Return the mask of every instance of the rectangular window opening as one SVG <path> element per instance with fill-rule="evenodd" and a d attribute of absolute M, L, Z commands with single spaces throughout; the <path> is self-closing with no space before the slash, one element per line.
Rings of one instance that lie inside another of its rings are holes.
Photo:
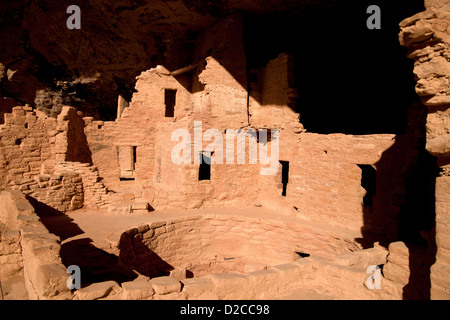
<path fill-rule="evenodd" d="M 211 158 L 213 154 L 213 152 L 201 152 L 200 155 L 200 160 L 199 175 L 198 179 L 199 181 L 206 180 L 210 180 L 211 176 Z"/>
<path fill-rule="evenodd" d="M 283 186 L 282 192 L 282 196 L 286 197 L 287 186 L 289 178 L 289 161 L 279 161 L 282 167 L 281 182 Z"/>
<path fill-rule="evenodd" d="M 366 206 L 372 206 L 373 204 L 373 196 L 375 195 L 376 191 L 376 170 L 372 165 L 362 164 L 358 164 L 358 166 L 361 170 L 362 171 L 361 178 L 361 186 L 366 190 L 366 194 L 363 198 L 363 205 Z"/>
<path fill-rule="evenodd" d="M 177 90 L 171 89 L 165 89 L 165 117 L 174 117 L 174 110 L 176 102 L 176 94 Z"/>
<path fill-rule="evenodd" d="M 135 170 L 136 159 L 138 158 L 136 158 L 137 152 L 137 147 L 135 146 L 131 147 L 133 148 L 133 171 Z"/>

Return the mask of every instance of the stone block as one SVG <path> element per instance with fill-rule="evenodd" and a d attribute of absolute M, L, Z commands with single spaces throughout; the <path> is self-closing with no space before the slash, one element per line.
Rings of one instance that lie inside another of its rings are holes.
<path fill-rule="evenodd" d="M 23 264 L 18 262 L 5 264 L 0 261 L 0 267 L 1 265 L 0 272 L 0 279 L 4 280 L 17 274 L 22 270 L 23 266 Z M 0 258 L 4 258 L 2 257 L 0 257 Z"/>
<path fill-rule="evenodd" d="M 14 254 L 1 255 L 0 258 L 0 265 L 9 264 L 17 264 L 15 263 L 21 264 L 22 260 L 22 255 L 17 253 L 12 253 Z"/>
<path fill-rule="evenodd" d="M 154 289 L 156 294 L 162 295 L 174 292 L 180 292 L 181 290 L 181 282 L 172 277 L 168 276 L 163 276 L 161 277 L 157 277 L 150 280 L 151 283 Z"/>
<path fill-rule="evenodd" d="M 69 290 L 67 286 L 67 280 L 69 276 L 67 272 L 65 267 L 61 264 L 46 264 L 38 266 L 35 272 L 33 277 L 30 277 L 33 286 L 36 290 L 39 298 L 51 298 L 62 293 L 68 292 Z"/>
<path fill-rule="evenodd" d="M 302 269 L 297 265 L 299 264 L 290 263 L 286 263 L 288 264 L 282 264 L 273 266 L 271 269 L 276 271 L 280 273 L 281 277 L 285 279 L 283 280 L 289 282 L 294 281 L 292 282 L 300 281 L 302 277 Z"/>
<path fill-rule="evenodd" d="M 144 233 L 149 230 L 149 228 L 148 224 L 142 224 L 144 225 L 140 225 L 138 228 L 138 232 L 140 233 Z"/>
<path fill-rule="evenodd" d="M 106 297 L 110 294 L 119 292 L 121 289 L 119 285 L 116 281 L 104 281 L 106 282 L 95 283 L 88 286 L 80 289 L 75 292 L 75 297 L 81 300 L 94 300 Z"/>
<path fill-rule="evenodd" d="M 7 254 L 20 253 L 21 251 L 21 247 L 19 242 L 9 243 L 8 243 L 4 241 L 0 241 L 0 253 L 3 254 Z"/>
<path fill-rule="evenodd" d="M 280 275 L 277 271 L 268 269 L 270 270 L 263 270 L 255 271 L 248 273 L 249 279 L 253 282 L 254 296 L 255 299 L 263 299 L 267 297 L 277 293 L 283 289 L 283 285 L 280 281 Z"/>
<path fill-rule="evenodd" d="M 40 220 L 38 216 L 34 215 L 20 214 L 17 217 L 17 219 L 20 223 L 27 222 L 39 221 Z"/>
<path fill-rule="evenodd" d="M 169 271 L 169 276 L 170 276 L 180 281 L 184 279 L 186 279 L 186 269 L 177 267 L 176 267 L 175 268 Z"/>
<path fill-rule="evenodd" d="M 218 299 L 214 291 L 214 286 L 211 280 L 207 278 L 203 277 L 193 278 L 185 279 L 181 280 L 183 285 L 182 290 L 183 293 L 186 293 L 188 299 Z"/>
<path fill-rule="evenodd" d="M 18 242 L 20 239 L 20 231 L 16 230 L 6 230 L 2 235 L 2 241 L 6 241 L 7 243 L 11 243 Z"/>
<path fill-rule="evenodd" d="M 22 211 L 23 214 L 27 214 L 34 213 L 34 209 L 32 205 L 25 199 L 16 199 L 15 202 L 16 206 L 19 211 Z"/>
<path fill-rule="evenodd" d="M 129 214 L 132 212 L 132 208 L 131 205 L 127 204 L 110 204 L 108 207 L 108 212 L 112 214 Z"/>
<path fill-rule="evenodd" d="M 256 262 L 246 262 L 244 266 L 244 273 L 248 273 L 250 272 L 262 270 L 267 269 L 268 265 L 266 263 Z"/>
<path fill-rule="evenodd" d="M 151 298 L 155 292 L 148 278 L 143 277 L 139 277 L 133 281 L 127 282 L 122 283 L 122 298 L 126 300 L 147 300 Z"/>
<path fill-rule="evenodd" d="M 132 209 L 133 211 L 136 210 L 143 210 L 148 211 L 148 203 L 146 202 L 135 202 L 131 204 Z"/>
<path fill-rule="evenodd" d="M 148 239 L 153 237 L 155 233 L 154 230 L 155 229 L 150 229 L 143 234 L 143 239 Z"/>
<path fill-rule="evenodd" d="M 409 281 L 410 272 L 409 267 L 406 263 L 406 265 L 400 265 L 393 263 L 388 262 L 383 268 L 383 274 L 385 278 L 397 283 L 406 285 Z"/>
<path fill-rule="evenodd" d="M 252 299 L 253 292 L 252 287 L 252 283 L 248 276 L 242 275 L 235 273 L 221 273 L 205 276 L 212 280 L 215 287 L 215 292 L 219 299 Z"/>

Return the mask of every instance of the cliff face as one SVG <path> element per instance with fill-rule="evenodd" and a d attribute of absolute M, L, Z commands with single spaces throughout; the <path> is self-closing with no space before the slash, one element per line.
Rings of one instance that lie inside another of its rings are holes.
<path fill-rule="evenodd" d="M 276 57 L 287 46 L 297 42 L 300 48 L 305 44 L 304 52 L 329 50 L 324 44 L 331 40 L 329 56 L 333 56 L 342 51 L 333 49 L 338 39 L 348 40 L 355 36 L 355 44 L 368 40 L 360 38 L 361 33 L 349 34 L 351 30 L 349 20 L 365 29 L 366 9 L 371 1 L 325 1 L 321 0 L 281 1 L 274 0 L 214 1 L 182 0 L 169 1 L 155 0 L 120 0 L 116 1 L 98 0 L 84 0 L 77 3 L 81 10 L 81 30 L 69 30 L 65 25 L 70 14 L 66 13 L 67 7 L 73 3 L 67 0 L 58 1 L 42 0 L 18 0 L 0 2 L 0 102 L 2 110 L 10 112 L 11 105 L 28 103 L 54 116 L 59 114 L 62 105 L 74 106 L 88 115 L 107 120 L 114 120 L 118 94 L 130 101 L 136 78 L 141 72 L 161 64 L 170 70 L 183 67 L 192 60 L 193 42 L 201 31 L 224 17 L 237 12 L 250 16 L 248 30 L 254 33 L 245 40 L 253 46 L 249 50 L 254 62 L 261 56 L 264 60 L 261 65 Z M 416 5 L 422 1 L 394 1 L 384 0 L 379 2 L 383 8 L 384 30 L 396 28 L 400 20 L 418 11 Z M 388 18 L 391 12 L 400 12 L 400 16 Z M 320 29 L 317 38 L 310 37 Z M 307 59 L 315 59 L 316 53 Z M 330 70 L 330 75 L 339 73 Z M 270 51 L 272 56 L 265 57 Z M 320 68 L 315 74 L 322 73 Z"/>
<path fill-rule="evenodd" d="M 400 43 L 408 48 L 409 52 L 408 56 L 414 60 L 414 71 L 417 83 L 416 92 L 421 98 L 423 104 L 427 106 L 428 110 L 426 128 L 426 150 L 437 158 L 437 163 L 440 168 L 440 174 L 435 183 L 436 217 L 435 230 L 436 250 L 436 260 L 431 269 L 431 299 L 449 299 L 450 295 L 449 271 L 450 259 L 448 252 L 450 248 L 448 240 L 450 199 L 448 192 L 450 185 L 450 69 L 450 0 L 425 0 L 426 10 L 400 22 L 401 31 L 399 35 Z"/>
<path fill-rule="evenodd" d="M 194 32 L 215 21 L 209 13 L 193 10 L 181 1 L 117 1 L 87 0 L 78 4 L 81 10 L 81 30 L 69 30 L 66 26 L 68 1 L 34 1 L 24 0 L 0 3 L 0 37 L 2 41 L 2 49 L 0 53 L 0 72 L 2 96 L 12 98 L 23 103 L 33 104 L 54 114 L 59 113 L 61 104 L 69 104 L 91 113 L 97 113 L 106 118 L 110 115 L 108 107 L 115 106 L 118 93 L 130 99 L 135 78 L 140 72 L 158 64 L 171 62 L 184 52 L 177 47 L 188 32 Z"/>

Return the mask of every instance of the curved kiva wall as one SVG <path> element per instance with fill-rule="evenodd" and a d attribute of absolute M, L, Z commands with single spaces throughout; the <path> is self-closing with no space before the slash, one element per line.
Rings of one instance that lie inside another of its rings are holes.
<path fill-rule="evenodd" d="M 143 275 L 154 277 L 172 274 L 176 272 L 188 277 L 195 277 L 213 273 L 232 272 L 242 273 L 266 269 L 270 266 L 294 261 L 299 258 L 299 254 L 312 253 L 320 257 L 331 258 L 338 254 L 359 250 L 358 244 L 354 240 L 354 235 L 339 233 L 329 229 L 325 230 L 313 226 L 297 219 L 290 221 L 230 215 L 214 215 L 210 214 L 184 217 L 164 221 L 160 221 L 130 229 L 122 234 L 119 245 L 120 250 L 119 263 L 136 270 Z"/>

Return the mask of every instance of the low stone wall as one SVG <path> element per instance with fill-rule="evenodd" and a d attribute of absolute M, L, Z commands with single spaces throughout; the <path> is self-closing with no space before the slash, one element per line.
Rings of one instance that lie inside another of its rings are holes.
<path fill-rule="evenodd" d="M 4 223 L 9 230 L 3 234 L 2 241 L 5 236 L 14 236 L 10 241 L 13 245 L 15 257 L 20 266 L 22 260 L 26 288 L 30 299 L 70 299 L 72 295 L 66 284 L 68 277 L 65 266 L 62 264 L 60 256 L 60 239 L 55 235 L 50 233 L 41 222 L 33 207 L 26 198 L 20 191 L 8 191 L 0 191 L 0 222 Z"/>
<path fill-rule="evenodd" d="M 17 230 L 9 230 L 7 226 L 0 221 L 0 281 L 3 281 L 13 276 L 20 274 L 23 269 L 22 251 L 20 244 L 20 232 Z"/>
<path fill-rule="evenodd" d="M 125 282 L 120 285 L 113 281 L 107 281 L 90 285 L 75 292 L 75 299 L 118 299 L 141 300 L 201 300 L 274 299 L 282 297 L 290 297 L 296 299 L 308 299 L 307 293 L 313 290 L 317 293 L 327 295 L 332 298 L 339 299 L 402 299 L 392 293 L 392 286 L 384 288 L 384 277 L 381 289 L 368 289 L 365 283 L 370 274 L 366 273 L 367 265 L 383 265 L 386 261 L 387 249 L 378 247 L 336 256 L 333 260 L 316 257 L 300 258 L 292 262 L 271 266 L 264 270 L 260 270 L 243 273 L 219 273 L 184 279 L 179 279 L 177 275 L 149 278 L 141 275 L 133 281 Z"/>

